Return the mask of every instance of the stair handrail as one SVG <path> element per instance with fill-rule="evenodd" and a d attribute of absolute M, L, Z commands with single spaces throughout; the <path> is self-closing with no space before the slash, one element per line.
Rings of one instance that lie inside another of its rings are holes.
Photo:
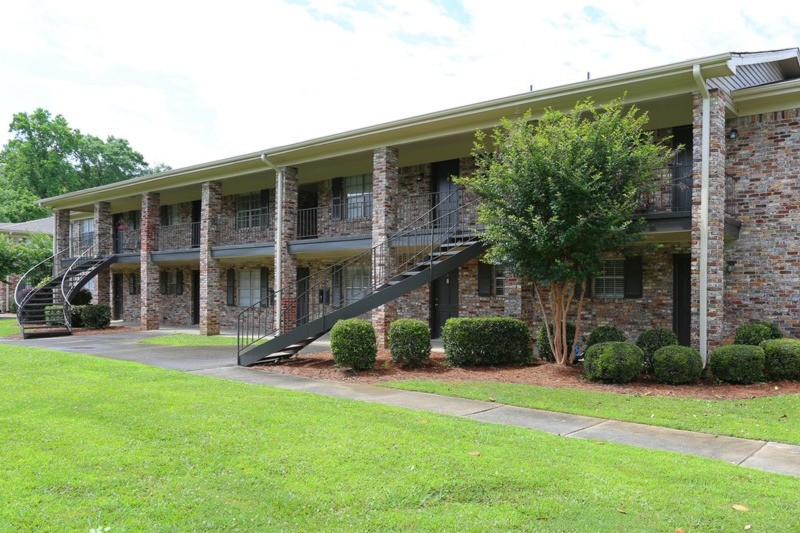
<path fill-rule="evenodd" d="M 28 279 L 32 277 L 39 267 L 52 260 L 49 276 L 43 278 L 51 280 L 64 272 L 67 268 L 63 268 L 56 271 L 54 269 L 60 259 L 64 257 L 69 251 L 69 246 L 65 248 L 37 263 L 29 269 L 22 275 L 17 283 L 14 294 L 14 300 L 17 307 L 18 319 L 20 310 L 24 305 L 33 295 L 38 287 L 46 285 L 46 281 L 44 284 L 40 281 L 35 284 L 29 284 Z M 23 295 L 22 292 L 27 288 L 32 288 L 27 293 Z"/>
<path fill-rule="evenodd" d="M 111 244 L 111 251 L 108 255 L 113 255 L 113 231 L 109 234 L 102 238 L 95 240 L 92 245 L 86 248 L 65 270 L 61 281 L 60 288 L 64 304 L 63 311 L 66 325 L 71 331 L 71 310 L 73 306 L 70 301 L 71 292 L 74 285 L 70 287 L 66 287 L 68 278 L 70 280 L 69 274 L 77 265 L 85 260 L 90 256 L 93 258 L 98 258 L 102 256 L 93 252 L 98 251 L 104 244 Z"/>
<path fill-rule="evenodd" d="M 304 278 L 297 280 L 292 284 L 273 291 L 265 298 L 244 309 L 237 315 L 237 349 L 238 353 L 272 334 L 279 334 L 290 317 L 285 311 L 297 306 L 301 296 L 297 294 L 289 301 L 283 304 L 281 296 L 291 288 L 299 287 L 299 282 L 310 279 L 321 272 L 330 272 L 361 260 L 368 256 L 373 257 L 380 247 L 390 247 L 390 243 L 411 235 L 420 236 L 419 230 L 429 226 L 431 230 L 429 245 L 411 257 L 416 258 L 433 247 L 433 230 L 442 219 L 451 219 L 453 215 L 477 204 L 477 199 L 463 204 L 461 190 L 456 190 L 442 198 L 429 209 L 399 230 L 392 233 L 366 251 L 354 255 L 317 271 Z M 275 305 L 281 305 L 282 315 L 281 323 L 277 327 L 273 324 L 272 329 L 266 328 L 263 334 L 251 335 L 247 329 L 247 340 L 243 342 L 243 322 L 245 315 L 254 315 L 256 310 L 268 307 L 273 300 Z M 378 276 L 374 275 L 375 261 L 370 261 L 374 272 L 371 276 L 369 290 L 372 292 L 388 281 L 391 275 L 387 275 L 385 280 L 377 281 Z M 445 235 L 455 229 L 463 226 L 457 221 L 445 230 L 436 232 Z M 318 290 L 322 281 L 308 286 L 303 295 L 310 294 L 314 290 Z M 443 205 L 455 205 L 455 208 L 436 215 Z"/>

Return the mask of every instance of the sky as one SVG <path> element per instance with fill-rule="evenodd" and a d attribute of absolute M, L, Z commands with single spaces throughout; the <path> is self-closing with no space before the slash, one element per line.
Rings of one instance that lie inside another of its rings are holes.
<path fill-rule="evenodd" d="M 0 28 L 0 145 L 9 141 L 8 125 L 14 113 L 44 108 L 64 116 L 72 127 L 102 138 L 111 135 L 124 138 L 151 163 L 165 163 L 175 168 L 216 160 L 443 109 L 560 85 L 595 78 L 731 51 L 757 51 L 800 46 L 800 27 L 792 1 L 669 2 L 645 0 L 550 1 L 512 0 L 374 0 L 149 1 L 19 0 L 3 5 Z"/>

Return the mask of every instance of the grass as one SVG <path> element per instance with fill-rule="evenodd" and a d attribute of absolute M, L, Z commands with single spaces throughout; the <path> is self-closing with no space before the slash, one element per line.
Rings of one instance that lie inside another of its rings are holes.
<path fill-rule="evenodd" d="M 194 334 L 177 333 L 175 334 L 151 337 L 140 341 L 141 344 L 159 345 L 181 347 L 206 346 L 237 346 L 237 337 L 221 336 L 217 335 L 213 336 L 198 335 Z"/>
<path fill-rule="evenodd" d="M 0 337 L 4 337 L 10 335 L 20 332 L 17 320 L 14 318 L 9 318 L 5 319 L 0 319 Z"/>
<path fill-rule="evenodd" d="M 446 382 L 431 380 L 408 380 L 380 384 L 389 387 L 483 400 L 491 398 L 503 404 L 635 422 L 687 430 L 796 444 L 800 444 L 800 395 L 796 394 L 737 400 L 708 400 L 651 396 L 639 396 L 563 388 L 557 388 L 498 382 Z"/>
<path fill-rule="evenodd" d="M 755 531 L 797 530 L 800 525 L 800 479 L 741 468 L 719 461 L 557 436 L 528 430 L 210 378 L 77 354 L 0 345 L 0 449 L 4 450 L 0 468 L 0 530 L 55 531 L 109 527 L 113 531 L 144 530 L 507 530 L 604 531 L 743 530 L 747 524 Z M 735 511 L 733 504 L 746 506 L 750 511 Z"/>

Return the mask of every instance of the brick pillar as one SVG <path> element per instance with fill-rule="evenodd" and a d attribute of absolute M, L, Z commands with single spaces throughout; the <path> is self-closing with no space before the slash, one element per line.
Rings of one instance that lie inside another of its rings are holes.
<path fill-rule="evenodd" d="M 96 202 L 94 205 L 93 222 L 94 231 L 93 242 L 94 249 L 90 254 L 96 256 L 102 256 L 109 255 L 112 250 L 111 236 L 112 234 L 112 220 L 109 202 Z M 95 281 L 95 303 L 103 305 L 111 305 L 110 282 L 110 277 L 108 269 L 97 274 Z"/>
<path fill-rule="evenodd" d="M 221 186 L 220 182 L 213 181 L 202 183 L 200 239 L 200 335 L 216 335 L 220 333 L 220 311 L 223 304 L 223 294 L 219 261 L 211 256 L 212 247 L 217 244 L 217 226 L 216 222 L 221 212 Z"/>
<path fill-rule="evenodd" d="M 373 247 L 384 241 L 395 228 L 395 224 L 397 217 L 399 169 L 398 160 L 398 149 L 391 147 L 382 147 L 374 150 L 373 159 L 373 200 L 372 223 L 372 241 Z M 372 311 L 372 322 L 375 327 L 379 347 L 388 348 L 388 334 L 390 323 L 398 318 L 396 304 L 392 302 L 381 306 Z M 372 274 L 374 282 L 386 279 L 391 270 L 389 250 L 383 246 L 375 249 L 373 256 Z"/>
<path fill-rule="evenodd" d="M 160 221 L 160 193 L 144 193 L 142 197 L 141 232 L 140 267 L 141 271 L 140 284 L 140 323 L 143 330 L 159 329 L 160 322 L 159 311 L 160 292 L 159 281 L 159 266 L 152 260 L 151 252 L 157 250 Z"/>
<path fill-rule="evenodd" d="M 707 334 L 707 355 L 723 343 L 724 304 L 723 300 L 724 288 L 725 166 L 726 141 L 725 132 L 725 96 L 723 92 L 713 89 L 710 93 L 710 136 L 708 200 L 708 236 L 706 245 L 708 270 L 706 295 L 708 323 Z M 700 343 L 700 324 L 699 320 L 701 296 L 700 292 L 701 218 L 702 143 L 703 135 L 703 98 L 697 93 L 693 97 L 693 180 L 691 250 L 692 285 L 691 290 L 691 346 L 702 350 Z"/>
<path fill-rule="evenodd" d="M 280 205 L 276 206 L 282 212 L 282 227 L 278 228 L 276 223 L 276 231 L 280 231 L 280 279 L 276 268 L 274 282 L 275 290 L 280 290 L 280 304 L 286 315 L 281 318 L 288 328 L 281 328 L 280 324 L 276 324 L 277 329 L 292 329 L 296 319 L 296 310 L 293 305 L 289 310 L 285 307 L 297 297 L 296 288 L 296 280 L 297 263 L 296 259 L 288 250 L 289 241 L 295 238 L 296 232 L 298 192 L 298 169 L 294 167 L 281 167 L 276 177 L 276 187 L 283 183 L 283 192 Z"/>
<path fill-rule="evenodd" d="M 55 218 L 54 223 L 54 253 L 59 253 L 64 250 L 68 250 L 70 239 L 70 210 L 56 210 L 54 214 Z M 64 254 L 67 256 L 71 255 L 68 251 Z"/>

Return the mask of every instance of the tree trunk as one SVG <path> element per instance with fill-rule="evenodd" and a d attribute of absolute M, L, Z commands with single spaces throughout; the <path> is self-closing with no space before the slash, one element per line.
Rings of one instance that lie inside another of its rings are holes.
<path fill-rule="evenodd" d="M 549 283 L 549 314 L 541 295 L 541 286 L 540 282 L 534 282 L 534 288 L 541 310 L 547 336 L 547 340 L 556 363 L 568 366 L 572 364 L 573 359 L 569 344 L 576 346 L 580 337 L 581 316 L 586 284 L 585 280 L 580 283 L 580 294 L 577 304 L 577 317 L 575 323 L 575 334 L 572 339 L 568 339 L 567 328 L 570 312 L 578 284 L 578 280 L 571 279 L 560 283 Z"/>

